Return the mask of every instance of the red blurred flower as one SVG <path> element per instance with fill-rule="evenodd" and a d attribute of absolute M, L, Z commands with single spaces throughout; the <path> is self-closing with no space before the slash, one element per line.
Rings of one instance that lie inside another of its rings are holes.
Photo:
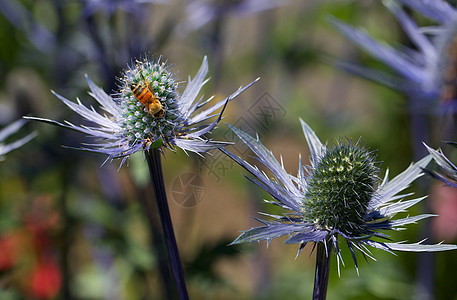
<path fill-rule="evenodd" d="M 29 294 L 36 298 L 41 299 L 51 299 L 55 297 L 58 293 L 60 289 L 61 283 L 61 275 L 58 264 L 52 259 L 48 259 L 36 265 L 32 272 L 28 287 L 27 288 Z"/>
<path fill-rule="evenodd" d="M 52 207 L 52 197 L 41 196 L 34 199 L 23 216 L 22 224 L 18 227 L 10 231 L 3 233 L 0 239 L 0 271 L 7 271 L 11 269 L 12 275 L 8 279 L 8 283 L 13 289 L 17 288 L 19 292 L 28 298 L 46 300 L 51 299 L 56 297 L 60 289 L 62 279 L 61 274 L 55 253 L 55 245 L 53 241 L 53 232 L 56 228 L 58 221 L 58 214 Z"/>
<path fill-rule="evenodd" d="M 434 218 L 432 222 L 432 227 L 434 235 L 438 240 L 446 240 L 448 241 L 457 239 L 457 189 L 440 183 L 433 186 L 431 191 L 432 207 L 433 212 L 439 216 Z"/>
<path fill-rule="evenodd" d="M 9 234 L 0 238 L 0 271 L 4 271 L 10 269 L 15 263 L 17 259 L 17 250 L 20 248 L 18 235 L 13 234 Z"/>

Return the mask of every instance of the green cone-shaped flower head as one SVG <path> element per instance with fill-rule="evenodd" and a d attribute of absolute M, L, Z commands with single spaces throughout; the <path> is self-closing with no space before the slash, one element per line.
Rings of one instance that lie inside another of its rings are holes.
<path fill-rule="evenodd" d="M 122 106 L 123 124 L 124 135 L 128 138 L 129 142 L 133 142 L 136 140 L 146 140 L 155 141 L 163 137 L 164 140 L 170 140 L 177 125 L 176 122 L 179 116 L 179 112 L 177 108 L 177 84 L 172 74 L 164 62 L 154 62 L 146 59 L 142 61 L 136 61 L 134 66 L 128 69 L 124 72 L 124 76 L 121 80 L 121 89 L 119 102 Z"/>
<path fill-rule="evenodd" d="M 331 247 L 337 255 L 338 261 L 342 259 L 340 241 L 344 239 L 357 268 L 356 252 L 361 252 L 363 256 L 373 258 L 367 246 L 373 247 L 387 251 L 405 251 L 420 252 L 456 250 L 456 245 L 394 242 L 387 232 L 402 229 L 407 225 L 435 215 L 423 214 L 411 216 L 394 217 L 403 213 L 427 197 L 407 199 L 411 194 L 402 193 L 410 184 L 423 175 L 422 171 L 433 157 L 427 156 L 413 164 L 390 181 L 387 172 L 382 181 L 378 178 L 379 170 L 373 154 L 358 143 L 339 142 L 331 146 L 322 143 L 311 127 L 301 120 L 303 131 L 309 147 L 310 157 L 310 166 L 303 165 L 300 157 L 297 177 L 287 173 L 281 160 L 279 161 L 259 140 L 232 126 L 234 132 L 253 152 L 255 161 L 263 165 L 262 169 L 253 165 L 227 150 L 221 149 L 228 156 L 247 170 L 252 176 L 250 180 L 271 195 L 272 199 L 265 200 L 286 210 L 283 214 L 264 214 L 267 219 L 257 219 L 263 224 L 243 232 L 232 244 L 261 241 L 265 239 L 268 243 L 273 239 L 287 235 L 286 243 L 299 244 L 299 254 L 307 243 L 324 243 L 327 247 L 330 242 Z"/>
<path fill-rule="evenodd" d="M 303 206 L 303 212 L 304 218 L 317 224 L 323 229 L 331 230 L 334 229 L 350 234 L 358 233 L 366 229 L 364 217 L 366 213 L 368 205 L 375 192 L 378 181 L 378 168 L 375 166 L 374 159 L 371 153 L 359 145 L 348 142 L 347 144 L 338 143 L 327 151 L 320 160 L 310 176 Z"/>

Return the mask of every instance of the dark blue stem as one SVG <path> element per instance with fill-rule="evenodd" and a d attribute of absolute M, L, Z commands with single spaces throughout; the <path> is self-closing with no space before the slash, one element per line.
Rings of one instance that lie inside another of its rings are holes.
<path fill-rule="evenodd" d="M 161 152 L 157 149 L 151 149 L 145 152 L 155 196 L 163 232 L 168 255 L 169 262 L 178 293 L 178 299 L 183 300 L 187 300 L 189 299 L 184 278 L 184 274 L 181 263 L 174 233 L 167 200 L 163 178 L 161 159 Z"/>
<path fill-rule="evenodd" d="M 314 283 L 313 300 L 325 300 L 327 291 L 329 275 L 331 255 L 332 245 L 331 241 L 326 243 L 328 244 L 323 244 L 326 242 L 319 242 L 317 246 L 316 260 L 315 279 Z"/>

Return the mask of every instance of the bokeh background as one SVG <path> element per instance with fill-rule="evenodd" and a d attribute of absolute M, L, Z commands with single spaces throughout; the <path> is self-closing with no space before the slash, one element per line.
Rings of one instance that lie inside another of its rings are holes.
<path fill-rule="evenodd" d="M 195 74 L 204 56 L 208 55 L 211 79 L 204 88 L 205 95 L 221 99 L 258 77 L 262 79 L 230 104 L 213 138 L 236 141 L 224 122 L 240 127 L 253 135 L 256 131 L 262 140 L 278 157 L 282 154 L 286 169 L 296 175 L 299 152 L 307 162 L 307 147 L 298 119 L 304 119 L 324 142 L 344 137 L 354 140 L 361 138 L 368 148 L 375 150 L 382 169 L 389 168 L 392 178 L 425 153 L 425 149 L 414 149 L 410 113 L 405 97 L 379 85 L 347 74 L 333 66 L 340 59 L 351 59 L 367 65 L 380 65 L 344 39 L 327 21 L 332 16 L 356 26 L 364 27 L 376 38 L 397 45 L 405 41 L 405 36 L 395 19 L 379 1 L 316 1 L 210 0 L 206 1 L 2 0 L 0 4 L 0 127 L 26 115 L 81 122 L 49 90 L 54 90 L 70 99 L 78 97 L 86 104 L 95 104 L 88 91 L 84 73 L 109 93 L 115 93 L 122 69 L 137 58 L 161 58 L 171 63 L 176 74 L 183 82 Z M 45 124 L 29 122 L 17 136 L 37 131 L 38 137 L 8 155 L 0 164 L 0 299 L 161 299 L 163 295 L 148 223 L 139 200 L 152 192 L 144 156 L 138 152 L 118 171 L 119 160 L 102 165 L 106 157 L 61 147 L 76 147 L 85 140 L 85 136 Z M 283 244 L 283 239 L 273 240 L 267 249 L 266 243 L 228 246 L 242 231 L 259 224 L 253 219 L 259 211 L 274 211 L 274 207 L 262 202 L 266 195 L 242 176 L 243 170 L 215 151 L 203 160 L 179 151 L 166 153 L 163 165 L 171 212 L 191 299 L 309 299 L 313 292 L 314 256 L 309 245 L 296 259 L 297 246 Z M 410 253 L 394 255 L 374 250 L 376 261 L 360 259 L 358 276 L 347 250 L 340 277 L 333 259 L 327 299 L 457 299 L 457 254 L 453 252 L 419 255 Z M 457 243 L 457 191 L 425 178 L 408 190 L 421 194 L 431 193 L 428 202 L 412 211 L 442 214 L 431 222 L 411 226 L 392 235 L 393 239 L 414 242 L 426 237 L 432 242 Z M 439 147 L 439 116 L 424 116 L 432 133 L 431 147 Z M 231 149 L 248 160 L 249 150 L 237 143 Z"/>

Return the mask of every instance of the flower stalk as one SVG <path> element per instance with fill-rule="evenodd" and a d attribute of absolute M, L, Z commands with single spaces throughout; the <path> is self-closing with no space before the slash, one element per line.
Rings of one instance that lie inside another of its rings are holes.
<path fill-rule="evenodd" d="M 331 257 L 332 247 L 333 245 L 330 240 L 325 243 L 318 243 L 317 247 L 316 260 L 315 276 L 314 285 L 313 296 L 313 300 L 325 300 L 327 291 L 329 275 Z"/>
<path fill-rule="evenodd" d="M 189 299 L 188 295 L 181 262 L 180 259 L 169 210 L 164 183 L 161 161 L 161 154 L 159 149 L 152 148 L 144 152 L 145 154 L 148 165 L 157 205 L 162 227 L 165 243 L 167 250 L 169 262 L 171 268 L 174 281 L 178 294 L 178 299 L 183 300 Z"/>
<path fill-rule="evenodd" d="M 409 194 L 402 193 L 410 184 L 423 175 L 422 171 L 433 157 L 429 155 L 412 164 L 404 171 L 389 181 L 388 171 L 382 181 L 379 177 L 379 170 L 372 151 L 365 149 L 360 142 L 352 143 L 350 139 L 337 141 L 329 146 L 321 142 L 316 134 L 304 121 L 300 120 L 310 151 L 310 165 L 304 165 L 300 157 L 297 177 L 292 175 L 285 170 L 282 158 L 278 161 L 274 154 L 260 142 L 259 137 L 255 138 L 239 129 L 228 125 L 243 143 L 247 145 L 254 154 L 257 162 L 263 165 L 263 170 L 225 149 L 220 149 L 253 176 L 247 178 L 272 196 L 273 200 L 264 200 L 287 210 L 281 214 L 264 214 L 265 219 L 256 218 L 262 225 L 245 231 L 230 244 L 265 241 L 269 242 L 281 236 L 287 236 L 286 244 L 299 244 L 298 256 L 307 244 L 313 244 L 313 249 L 317 249 L 315 281 L 313 299 L 325 299 L 328 285 L 331 252 L 335 254 L 338 266 L 340 262 L 344 264 L 338 239 L 344 240 L 351 255 L 358 274 L 357 253 L 375 260 L 367 246 L 383 250 L 390 253 L 396 251 L 427 252 L 457 250 L 457 246 L 443 243 L 434 244 L 394 242 L 388 232 L 397 231 L 407 225 L 435 216 L 430 214 L 393 218 L 399 213 L 407 212 L 407 210 L 427 197 L 408 199 Z"/>
<path fill-rule="evenodd" d="M 163 296 L 167 299 L 177 299 L 177 292 L 176 290 L 168 261 L 168 255 L 161 228 L 160 229 L 159 219 L 157 206 L 154 200 L 150 200 L 151 191 L 148 187 L 147 189 L 141 189 L 139 199 L 148 219 L 150 231 L 150 235 L 151 249 L 156 249 L 157 265 L 160 273 L 163 290 Z"/>

